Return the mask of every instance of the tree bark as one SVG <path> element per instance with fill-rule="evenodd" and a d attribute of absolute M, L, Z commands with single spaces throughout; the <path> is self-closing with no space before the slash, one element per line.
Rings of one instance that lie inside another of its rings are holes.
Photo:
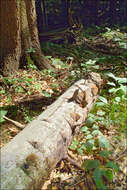
<path fill-rule="evenodd" d="M 2 148 L 1 155 L 1 189 L 3 190 L 7 189 L 8 190 L 24 190 L 22 189 L 29 190 L 40 190 L 45 180 L 49 175 L 51 171 L 61 159 L 67 158 L 67 149 L 71 142 L 73 136 L 76 131 L 76 126 L 80 127 L 85 121 L 87 117 L 89 112 L 94 104 L 98 96 L 99 89 L 102 85 L 102 81 L 99 75 L 95 73 L 91 73 L 87 79 L 83 79 L 77 82 L 70 88 L 40 115 L 37 119 L 33 121 L 6 145 Z"/>
<path fill-rule="evenodd" d="M 20 35 L 20 20 L 18 14 L 19 16 L 19 1 L 18 4 L 16 0 L 11 1 L 7 0 L 7 1 L 0 0 L 0 8 L 1 12 L 0 27 L 1 25 L 0 36 L 0 58 L 1 66 L 4 74 L 7 75 L 8 73 L 12 74 L 16 71 L 14 70 L 18 70 L 20 57 L 21 49 L 21 45 L 20 40 L 21 42 Z"/>
<path fill-rule="evenodd" d="M 49 69 L 53 68 L 52 67 L 49 62 L 44 56 L 41 51 L 38 36 L 37 26 L 36 19 L 35 0 L 28 0 L 30 1 L 24 0 L 15 0 L 9 1 L 11 0 L 5 0 L 7 1 L 0 0 L 1 17 L 0 22 L 1 31 L 0 40 L 0 53 L 1 68 L 4 75 L 7 75 L 14 74 L 15 71 L 18 71 L 20 65 L 20 61 L 23 56 L 26 57 L 27 55 L 26 51 L 30 48 L 33 48 L 33 53 L 31 53 L 33 59 L 36 65 L 40 70 L 45 68 Z"/>

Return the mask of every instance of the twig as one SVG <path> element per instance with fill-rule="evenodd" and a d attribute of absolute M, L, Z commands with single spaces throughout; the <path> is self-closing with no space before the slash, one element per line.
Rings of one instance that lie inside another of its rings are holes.
<path fill-rule="evenodd" d="M 18 122 L 8 118 L 9 117 L 3 116 L 4 119 L 12 123 L 17 127 L 21 129 L 22 129 L 26 126 L 24 125 L 22 125 L 22 124 Z"/>

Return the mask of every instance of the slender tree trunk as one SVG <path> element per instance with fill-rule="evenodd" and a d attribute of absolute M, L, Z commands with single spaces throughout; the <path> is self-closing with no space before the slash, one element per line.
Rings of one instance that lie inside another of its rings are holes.
<path fill-rule="evenodd" d="M 35 54 L 34 51 L 32 57 L 35 63 L 40 70 L 46 68 L 50 69 L 53 67 L 51 67 L 49 62 L 44 56 L 41 51 L 40 46 L 40 45 L 38 37 L 37 25 L 36 20 L 35 4 L 35 0 L 29 0 L 31 1 L 25 0 L 26 8 L 27 17 L 29 29 L 31 37 L 32 44 L 32 48 L 36 49 L 35 50 Z"/>
<path fill-rule="evenodd" d="M 26 53 L 29 48 L 32 48 L 36 51 L 32 53 L 32 57 L 36 65 L 40 70 L 45 68 L 50 69 L 52 68 L 49 62 L 44 56 L 41 51 L 38 37 L 38 33 L 36 20 L 35 1 L 36 0 L 10 0 L 0 0 L 0 7 L 1 13 L 0 18 L 1 16 L 0 23 L 1 30 L 0 39 L 0 59 L 3 75 L 10 75 L 15 73 L 15 71 L 18 71 L 20 65 L 20 61 L 22 57 L 26 57 L 28 53 Z"/>

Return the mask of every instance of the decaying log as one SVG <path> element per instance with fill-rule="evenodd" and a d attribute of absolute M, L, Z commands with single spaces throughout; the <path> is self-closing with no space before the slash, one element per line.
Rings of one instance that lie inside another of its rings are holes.
<path fill-rule="evenodd" d="M 70 145 L 73 136 L 75 132 L 75 127 L 80 126 L 85 122 L 87 116 L 98 96 L 99 90 L 102 84 L 102 80 L 98 74 L 94 73 L 90 73 L 87 79 L 82 79 L 76 83 L 71 87 L 51 105 L 39 116 L 26 127 L 6 145 L 2 148 L 1 153 L 1 190 L 24 190 L 39 190 L 43 184 L 45 180 L 49 175 L 51 171 L 56 165 L 60 160 L 66 157 L 68 145 Z"/>

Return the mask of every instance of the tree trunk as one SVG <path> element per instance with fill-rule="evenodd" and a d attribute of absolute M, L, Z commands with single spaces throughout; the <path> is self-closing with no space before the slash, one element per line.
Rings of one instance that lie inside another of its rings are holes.
<path fill-rule="evenodd" d="M 110 0 L 110 10 L 109 8 L 110 21 L 111 25 L 113 25 L 117 23 L 118 25 L 117 20 L 117 13 L 116 15 L 117 9 L 117 0 L 112 0 L 114 1 Z"/>
<path fill-rule="evenodd" d="M 98 96 L 99 89 L 102 85 L 102 81 L 99 75 L 95 73 L 91 73 L 87 79 L 83 79 L 77 82 L 70 88 L 50 106 L 35 120 L 31 122 L 28 126 L 6 145 L 2 148 L 1 155 L 1 189 L 13 190 L 40 190 L 45 180 L 49 175 L 51 171 L 61 159 L 67 158 L 67 149 L 71 142 L 73 136 L 77 129 L 76 125 L 79 129 L 83 123 L 84 124 L 89 112 L 94 104 Z"/>
<path fill-rule="evenodd" d="M 1 13 L 0 18 L 1 16 L 0 23 L 1 28 L 0 33 L 0 49 L 1 53 L 0 60 L 2 64 L 1 66 L 4 74 L 7 75 L 9 72 L 9 74 L 13 74 L 19 67 L 19 63 L 21 51 L 21 47 L 20 28 L 20 19 L 18 15 L 19 15 L 19 2 L 18 2 L 15 0 L 11 1 L 7 0 L 7 1 L 0 0 L 0 7 Z"/>
<path fill-rule="evenodd" d="M 27 55 L 26 51 L 30 48 L 34 50 L 31 54 L 34 61 L 36 65 L 40 70 L 45 68 L 50 69 L 52 68 L 49 62 L 44 56 L 41 51 L 38 36 L 37 26 L 36 21 L 35 0 L 28 0 L 30 1 L 24 0 L 15 0 L 9 1 L 11 0 L 5 0 L 7 1 L 0 0 L 1 16 L 0 24 L 1 28 L 0 43 L 1 65 L 2 71 L 4 75 L 7 75 L 14 74 L 15 71 L 18 71 L 20 65 L 20 61 L 23 56 L 26 57 Z"/>

